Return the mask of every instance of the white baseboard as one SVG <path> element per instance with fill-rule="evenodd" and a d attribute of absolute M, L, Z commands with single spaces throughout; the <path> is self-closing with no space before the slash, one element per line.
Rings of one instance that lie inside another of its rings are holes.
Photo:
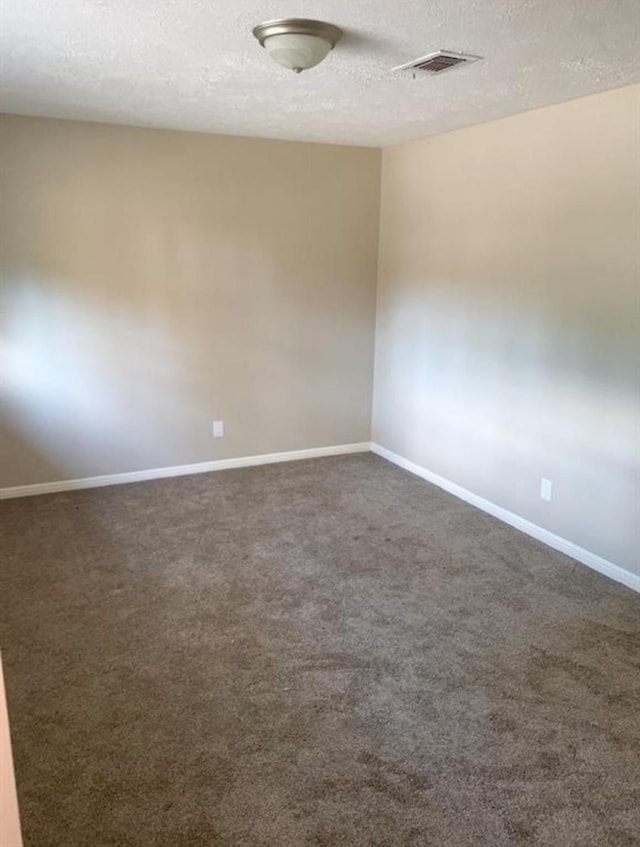
<path fill-rule="evenodd" d="M 363 442 L 276 453 L 209 461 L 198 463 L 157 468 L 145 470 L 98 476 L 0 488 L 0 500 L 21 497 L 137 482 L 237 468 L 322 457 L 370 451 L 372 445 L 368 442 Z"/>
<path fill-rule="evenodd" d="M 604 575 L 640 593 L 640 577 L 621 567 L 503 508 L 373 442 L 370 449 L 378 455 L 439 487 L 453 495 L 491 515 Z"/>
<path fill-rule="evenodd" d="M 329 456 L 371 451 L 450 493 L 455 496 L 608 577 L 640 593 L 640 577 L 613 563 L 507 510 L 375 443 L 363 442 L 309 449 L 234 458 L 115 474 L 0 488 L 0 500 L 21 497 L 122 484 L 230 469 Z"/>

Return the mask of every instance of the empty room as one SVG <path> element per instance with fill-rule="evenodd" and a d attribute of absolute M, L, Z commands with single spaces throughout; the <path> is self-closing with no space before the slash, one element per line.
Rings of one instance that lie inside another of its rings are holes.
<path fill-rule="evenodd" d="M 636 0 L 369 0 L 279 3 L 243 0 L 4 0 L 0 38 L 0 847 L 639 847 L 640 832 L 640 6 Z"/>

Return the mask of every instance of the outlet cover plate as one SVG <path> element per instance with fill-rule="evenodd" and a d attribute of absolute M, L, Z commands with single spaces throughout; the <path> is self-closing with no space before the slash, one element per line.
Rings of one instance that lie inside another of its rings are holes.
<path fill-rule="evenodd" d="M 552 483 L 549 479 L 542 478 L 540 488 L 540 498 L 546 501 L 551 501 L 552 497 Z"/>

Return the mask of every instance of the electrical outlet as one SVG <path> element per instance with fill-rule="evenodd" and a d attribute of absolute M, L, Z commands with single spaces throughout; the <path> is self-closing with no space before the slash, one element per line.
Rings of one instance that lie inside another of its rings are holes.
<path fill-rule="evenodd" d="M 214 421 L 212 429 L 214 439 L 215 438 L 220 438 L 224 436 L 224 421 Z"/>
<path fill-rule="evenodd" d="M 540 498 L 547 501 L 551 501 L 552 497 L 552 483 L 549 479 L 542 478 L 540 488 Z"/>

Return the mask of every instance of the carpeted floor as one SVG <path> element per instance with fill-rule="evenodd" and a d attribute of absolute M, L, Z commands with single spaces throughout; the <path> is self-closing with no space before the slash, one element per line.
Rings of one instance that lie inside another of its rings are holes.
<path fill-rule="evenodd" d="M 25 843 L 34 847 L 128 845 L 179 847 L 495 847 L 629 847 L 640 844 L 640 597 L 369 453 L 9 501 L 1 503 L 3 620 L 0 636 L 6 673 Z"/>

